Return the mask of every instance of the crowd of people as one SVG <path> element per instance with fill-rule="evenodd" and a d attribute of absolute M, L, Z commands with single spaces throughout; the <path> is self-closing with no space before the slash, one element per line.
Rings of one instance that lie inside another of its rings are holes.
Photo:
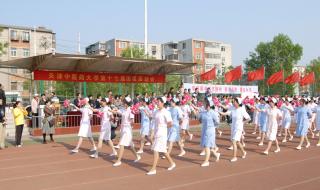
<path fill-rule="evenodd" d="M 197 116 L 201 124 L 201 140 L 200 145 L 202 149 L 201 155 L 205 156 L 201 167 L 209 166 L 211 152 L 218 162 L 221 154 L 216 142 L 216 133 L 221 134 L 219 128 L 220 120 L 224 120 L 230 123 L 231 141 L 229 149 L 234 151 L 230 161 L 234 162 L 238 160 L 238 148 L 241 152 L 241 158 L 246 158 L 247 154 L 245 147 L 245 124 L 251 123 L 255 126 L 253 134 L 257 134 L 257 146 L 263 146 L 266 140 L 268 144 L 262 154 L 268 155 L 273 144 L 275 144 L 275 153 L 280 153 L 281 147 L 278 138 L 282 137 L 281 144 L 292 140 L 295 134 L 300 140 L 295 149 L 302 150 L 305 141 L 305 148 L 310 148 L 309 138 L 314 138 L 319 135 L 320 125 L 320 99 L 311 97 L 267 96 L 251 97 L 229 96 L 214 96 L 208 88 L 204 95 L 200 94 L 197 89 L 193 92 L 182 87 L 176 92 L 172 89 L 160 96 L 153 94 L 149 96 L 146 92 L 142 95 L 136 95 L 133 99 L 130 95 L 120 96 L 113 96 L 110 90 L 107 97 L 91 101 L 89 97 L 74 102 L 67 105 L 80 111 L 82 115 L 78 136 L 79 140 L 77 145 L 71 152 L 77 154 L 84 138 L 88 138 L 92 146 L 92 158 L 98 158 L 103 141 L 107 141 L 112 151 L 111 155 L 117 158 L 113 166 L 120 166 L 125 147 L 129 147 L 135 157 L 134 163 L 142 159 L 145 145 L 151 145 L 154 155 L 154 162 L 147 175 L 156 175 L 157 164 L 160 156 L 167 159 L 169 163 L 168 170 L 172 170 L 177 166 L 171 156 L 172 147 L 175 143 L 181 152 L 177 155 L 181 157 L 186 155 L 185 145 L 187 140 L 192 140 L 193 136 L 189 130 L 189 122 L 191 113 Z M 90 120 L 94 113 L 101 117 L 101 130 L 97 147 L 92 136 Z M 140 113 L 141 120 L 140 133 L 140 145 L 137 151 L 134 145 L 132 127 L 136 113 Z M 111 125 L 115 115 L 120 116 L 120 139 L 118 145 L 114 146 L 111 136 Z M 293 125 L 297 128 L 289 130 Z M 320 139 L 316 146 L 320 146 Z"/>

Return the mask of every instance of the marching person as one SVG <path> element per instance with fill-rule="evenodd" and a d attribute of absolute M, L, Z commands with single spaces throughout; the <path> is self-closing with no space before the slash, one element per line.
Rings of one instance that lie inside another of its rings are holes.
<path fill-rule="evenodd" d="M 278 121 L 282 118 L 282 114 L 280 110 L 275 106 L 276 100 L 277 99 L 273 98 L 269 101 L 269 108 L 267 108 L 266 112 L 268 117 L 267 120 L 267 132 L 266 134 L 268 141 L 269 139 L 268 144 L 266 149 L 263 153 L 263 154 L 268 155 L 273 142 L 274 140 L 276 144 L 276 150 L 273 152 L 277 153 L 281 151 L 280 150 L 279 144 L 277 138 L 278 125 Z"/>
<path fill-rule="evenodd" d="M 110 120 L 113 119 L 113 114 L 108 104 L 110 104 L 109 99 L 107 98 L 102 98 L 100 101 L 102 107 L 99 109 L 93 109 L 94 112 L 98 112 L 98 115 L 100 115 L 101 121 L 101 128 L 100 133 L 97 150 L 96 151 L 94 154 L 90 155 L 91 158 L 98 158 L 99 150 L 101 150 L 103 142 L 103 140 L 107 141 L 112 150 L 112 154 L 109 155 L 112 156 L 117 156 L 117 153 L 114 147 L 113 142 L 111 138 L 111 124 Z"/>
<path fill-rule="evenodd" d="M 258 146 L 263 146 L 264 141 L 267 129 L 267 115 L 266 111 L 269 107 L 269 105 L 265 102 L 267 101 L 267 97 L 260 97 L 260 104 L 256 106 L 255 110 L 259 111 L 259 136 L 257 137 L 258 141 L 260 139 Z"/>
<path fill-rule="evenodd" d="M 205 159 L 203 163 L 200 166 L 205 167 L 209 166 L 209 160 L 211 152 L 212 150 L 212 152 L 216 158 L 216 161 L 219 161 L 220 155 L 221 154 L 216 152 L 216 142 L 215 144 L 216 138 L 216 128 L 220 122 L 219 119 L 218 113 L 214 111 L 215 107 L 213 102 L 207 99 L 206 103 L 205 110 L 200 113 L 200 117 L 199 120 L 201 124 L 202 122 L 201 137 L 201 145 L 205 150 Z"/>
<path fill-rule="evenodd" d="M 92 152 L 97 150 L 95 149 L 97 149 L 92 136 L 91 124 L 90 121 L 92 117 L 93 113 L 90 107 L 89 102 L 89 98 L 84 98 L 84 100 L 80 102 L 79 101 L 79 105 L 82 105 L 82 108 L 79 108 L 73 104 L 69 104 L 71 105 L 76 109 L 82 113 L 81 121 L 80 122 L 80 126 L 78 134 L 79 138 L 76 148 L 75 147 L 72 151 L 71 149 L 71 153 L 78 153 L 79 151 L 79 149 L 83 141 L 83 138 L 88 138 L 89 140 L 89 141 L 93 147 L 93 148 L 89 150 Z"/>
<path fill-rule="evenodd" d="M 288 100 L 289 99 L 285 99 L 284 105 L 283 103 L 281 107 L 282 115 L 283 119 L 282 120 L 282 128 L 283 128 L 285 133 L 284 134 L 284 139 L 282 141 L 283 143 L 287 142 L 287 137 L 289 134 L 289 140 L 290 142 L 293 138 L 293 136 L 290 131 L 291 121 L 291 114 L 294 110 L 293 106 L 292 106 Z"/>
<path fill-rule="evenodd" d="M 142 106 L 139 108 L 141 116 L 141 122 L 140 133 L 141 137 L 140 144 L 140 148 L 137 153 L 140 154 L 144 153 L 143 152 L 144 145 L 146 141 L 150 142 L 152 145 L 152 143 L 151 139 L 149 139 L 150 129 L 150 119 L 152 116 L 152 114 L 148 106 L 149 104 L 149 99 L 145 97 L 143 98 L 142 99 Z"/>
<path fill-rule="evenodd" d="M 173 170 L 176 166 L 171 157 L 168 153 L 167 150 L 167 139 L 168 141 L 167 132 L 167 128 L 172 126 L 172 119 L 169 111 L 167 111 L 164 107 L 164 105 L 167 101 L 165 97 L 162 97 L 157 99 L 158 106 L 158 110 L 155 113 L 154 120 L 155 118 L 155 129 L 154 142 L 152 146 L 152 149 L 154 153 L 154 158 L 152 167 L 147 174 L 148 175 L 155 175 L 156 173 L 156 169 L 159 158 L 159 153 L 164 153 L 165 157 L 169 160 L 170 166 L 167 170 Z"/>
<path fill-rule="evenodd" d="M 55 112 L 53 108 L 52 107 L 50 99 L 45 101 L 44 114 L 44 118 L 42 122 L 43 122 L 42 130 L 43 138 L 43 144 L 47 144 L 46 137 L 46 135 L 50 135 L 50 138 L 51 142 L 54 142 L 53 135 L 55 132 L 54 126 L 55 124 L 54 112 Z"/>
<path fill-rule="evenodd" d="M 230 115 L 232 119 L 231 128 L 231 139 L 233 147 L 233 156 L 231 160 L 229 161 L 233 162 L 237 161 L 237 146 L 239 146 L 239 147 L 242 152 L 242 159 L 246 158 L 246 154 L 247 154 L 243 147 L 243 146 L 240 142 L 241 139 L 243 134 L 243 128 L 244 122 L 243 123 L 244 118 L 246 122 L 250 121 L 250 117 L 248 113 L 247 113 L 245 109 L 240 103 L 240 98 L 233 98 L 233 106 L 229 107 L 228 111 L 226 112 L 220 112 L 221 115 Z"/>
<path fill-rule="evenodd" d="M 16 143 L 16 147 L 20 148 L 22 145 L 21 140 L 24 126 L 25 122 L 25 116 L 29 115 L 28 114 L 28 113 L 22 105 L 20 101 L 16 101 L 16 102 L 13 106 L 14 109 L 13 110 L 14 121 L 16 128 L 15 137 Z"/>
<path fill-rule="evenodd" d="M 320 99 L 318 99 L 317 106 L 312 110 L 314 114 L 315 112 L 316 116 L 315 123 L 316 125 L 316 129 L 319 133 L 320 129 Z M 320 135 L 319 138 L 318 142 L 316 146 L 318 146 L 319 148 L 320 144 Z"/>
<path fill-rule="evenodd" d="M 306 148 L 310 147 L 310 143 L 307 136 L 309 127 L 310 127 L 310 120 L 312 116 L 312 115 L 311 111 L 307 105 L 307 101 L 305 99 L 301 98 L 300 101 L 300 106 L 296 108 L 295 112 L 296 114 L 297 120 L 296 135 L 301 138 L 300 139 L 299 145 L 295 148 L 298 150 L 301 150 L 304 142 L 305 139 L 306 141 Z"/>
<path fill-rule="evenodd" d="M 186 136 L 187 135 L 189 136 L 189 140 L 191 141 L 193 137 L 193 133 L 192 135 L 189 131 L 189 116 L 191 113 L 191 109 L 189 105 L 188 106 L 187 101 L 185 97 L 186 96 L 182 96 L 181 106 L 182 114 L 183 116 L 181 125 L 182 133 L 182 138 L 181 140 L 183 144 L 184 144 Z"/>
<path fill-rule="evenodd" d="M 122 110 L 115 110 L 115 112 L 121 115 L 121 124 L 120 135 L 119 150 L 118 157 L 117 161 L 112 165 L 116 167 L 119 166 L 123 163 L 121 162 L 124 150 L 124 147 L 130 146 L 132 151 L 132 152 L 136 158 L 133 162 L 138 162 L 141 158 L 141 156 L 136 152 L 132 138 L 132 126 L 134 122 L 134 115 L 131 110 L 131 108 L 132 102 L 130 97 L 125 97 L 123 101 L 124 105 L 124 109 Z"/>

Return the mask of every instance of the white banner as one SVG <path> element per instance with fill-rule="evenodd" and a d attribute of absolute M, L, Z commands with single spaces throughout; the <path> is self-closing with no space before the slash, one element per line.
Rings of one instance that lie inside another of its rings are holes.
<path fill-rule="evenodd" d="M 241 94 L 248 93 L 258 94 L 258 86 L 252 86 L 234 85 L 221 85 L 203 84 L 198 84 L 188 83 L 184 83 L 184 88 L 187 89 L 191 89 L 192 92 L 194 92 L 196 88 L 198 88 L 200 93 L 205 93 L 208 87 L 209 88 L 211 89 L 211 93 L 216 94 Z"/>

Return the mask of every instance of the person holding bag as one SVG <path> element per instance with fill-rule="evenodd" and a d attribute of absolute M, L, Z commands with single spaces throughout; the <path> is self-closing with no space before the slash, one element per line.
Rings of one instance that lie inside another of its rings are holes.
<path fill-rule="evenodd" d="M 44 113 L 43 125 L 42 129 L 43 137 L 43 144 L 47 144 L 46 137 L 46 135 L 50 134 L 50 138 L 51 142 L 54 142 L 53 135 L 55 132 L 54 126 L 55 122 L 54 113 L 54 108 L 53 110 L 51 102 L 50 100 L 46 100 L 45 102 Z"/>

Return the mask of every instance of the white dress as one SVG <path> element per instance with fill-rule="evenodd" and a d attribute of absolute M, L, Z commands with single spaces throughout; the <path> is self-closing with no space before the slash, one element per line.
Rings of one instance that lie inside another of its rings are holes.
<path fill-rule="evenodd" d="M 111 140 L 111 126 L 110 119 L 112 115 L 111 110 L 108 106 L 106 106 L 101 109 L 101 110 L 103 113 L 101 120 L 101 126 L 100 135 L 99 139 L 102 140 Z"/>
<path fill-rule="evenodd" d="M 272 141 L 276 140 L 276 138 L 278 127 L 278 118 L 282 116 L 282 114 L 280 110 L 278 108 L 274 107 L 275 108 L 271 108 L 267 109 L 267 118 L 268 116 L 267 123 L 267 131 L 266 135 L 268 140 Z"/>
<path fill-rule="evenodd" d="M 240 141 L 243 132 L 243 128 L 244 122 L 243 124 L 243 119 L 249 120 L 250 118 L 249 114 L 246 111 L 244 107 L 240 107 L 236 108 L 232 106 L 233 107 L 230 107 L 226 113 L 230 115 L 231 115 L 232 120 L 231 129 L 231 140 L 234 141 Z"/>
<path fill-rule="evenodd" d="M 183 113 L 182 123 L 181 125 L 181 129 L 186 130 L 190 129 L 189 128 L 189 116 L 191 112 L 190 106 L 186 104 L 186 105 L 181 106 L 181 109 Z"/>
<path fill-rule="evenodd" d="M 163 108 L 164 109 L 158 110 L 156 111 L 154 116 L 155 122 L 155 127 L 154 142 L 152 146 L 152 150 L 157 152 L 161 152 L 166 153 L 167 151 L 167 139 L 168 141 L 167 132 L 167 124 L 168 122 L 172 122 L 172 118 L 170 112 Z"/>
<path fill-rule="evenodd" d="M 90 123 L 91 117 L 93 113 L 92 111 L 89 107 L 85 106 L 86 107 L 80 108 L 80 113 L 81 111 L 82 115 L 80 123 L 80 127 L 79 131 L 78 136 L 83 137 L 92 137 L 91 125 Z"/>
<path fill-rule="evenodd" d="M 132 133 L 131 120 L 134 119 L 134 115 L 131 111 L 130 107 L 128 107 L 128 108 L 119 112 L 121 115 L 121 119 L 120 140 L 119 145 L 126 146 L 133 146 L 132 139 Z"/>

